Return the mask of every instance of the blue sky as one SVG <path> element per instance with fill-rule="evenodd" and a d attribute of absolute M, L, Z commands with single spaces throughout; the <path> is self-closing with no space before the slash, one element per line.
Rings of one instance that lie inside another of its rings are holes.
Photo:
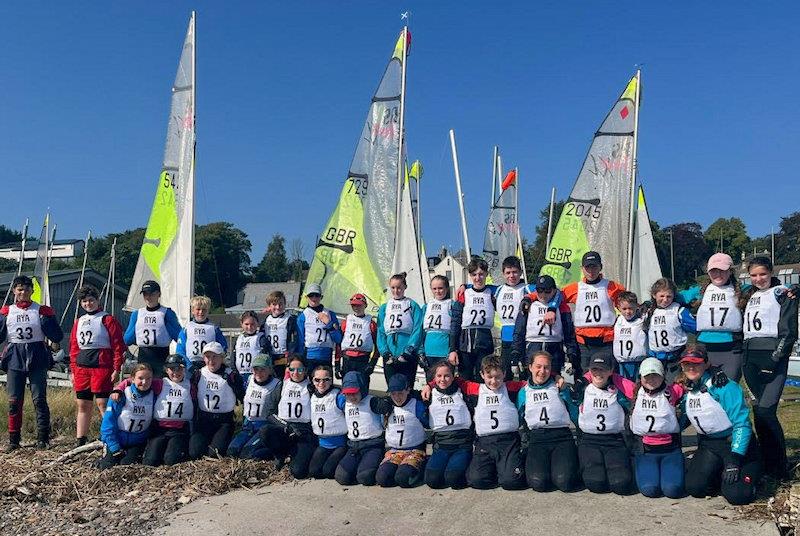
<path fill-rule="evenodd" d="M 413 40 L 409 62 L 406 123 L 410 157 L 423 160 L 423 230 L 429 252 L 442 244 L 460 247 L 461 239 L 447 131 L 456 129 L 472 246 L 480 249 L 489 200 L 492 146 L 500 145 L 506 166 L 520 166 L 523 234 L 532 236 L 537 211 L 548 202 L 551 185 L 565 198 L 573 183 L 593 133 L 639 62 L 644 64 L 639 161 L 652 217 L 663 225 L 692 220 L 707 225 L 720 216 L 740 216 L 753 236 L 767 234 L 780 217 L 798 209 L 800 189 L 796 168 L 800 131 L 797 102 L 800 73 L 800 4 L 793 2 L 438 2 L 413 0 L 405 2 L 3 2 L 0 6 L 0 97 L 0 182 L 7 194 L 1 223 L 18 229 L 27 216 L 38 226 L 48 205 L 63 239 L 145 226 L 163 154 L 170 91 L 190 10 L 198 10 L 197 223 L 230 220 L 249 234 L 256 263 L 273 233 L 304 240 L 309 259 L 315 238 L 325 224 L 342 185 L 372 95 L 401 27 L 400 13 L 410 9 Z"/>

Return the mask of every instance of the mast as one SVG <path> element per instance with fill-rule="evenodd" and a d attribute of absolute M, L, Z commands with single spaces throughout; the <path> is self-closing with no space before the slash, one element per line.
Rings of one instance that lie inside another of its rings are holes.
<path fill-rule="evenodd" d="M 196 100 L 196 45 L 197 41 L 196 34 L 196 11 L 192 10 L 191 16 L 192 36 L 192 67 L 191 84 L 192 116 L 192 126 L 194 137 L 192 160 L 190 171 L 190 181 L 192 185 L 192 196 L 191 200 L 192 206 L 189 212 L 190 226 L 190 239 L 191 263 L 189 289 L 189 299 L 191 299 L 194 293 L 195 283 L 195 219 L 194 210 L 195 204 L 194 200 L 195 180 L 195 164 L 197 139 L 196 118 L 197 101 Z M 190 308 L 190 303 L 186 303 L 185 307 Z M 112 297 L 112 309 L 113 307 L 113 295 Z M 191 318 L 191 312 L 188 317 Z"/>
<path fill-rule="evenodd" d="M 493 152 L 492 179 L 492 186 L 490 204 L 490 210 L 494 207 L 495 201 L 497 196 L 496 193 L 498 178 L 498 163 L 499 153 L 498 146 L 495 145 Z"/>
<path fill-rule="evenodd" d="M 19 257 L 18 266 L 16 275 L 18 276 L 21 275 L 24 260 L 24 256 L 29 223 L 29 219 L 26 218 L 22 234 L 21 249 Z M 12 287 L 12 282 L 10 282 L 3 303 L 4 306 L 6 304 L 11 293 Z"/>
<path fill-rule="evenodd" d="M 545 248 L 546 250 L 549 249 L 550 244 L 552 236 L 552 229 L 554 208 L 556 192 L 556 188 L 552 186 L 551 192 L 551 196 L 549 208 L 549 212 L 547 232 Z"/>
<path fill-rule="evenodd" d="M 85 241 L 83 261 L 79 279 L 77 283 L 76 290 L 79 290 L 83 285 L 88 256 L 89 244 L 91 237 L 91 230 L 89 230 Z M 74 320 L 76 320 L 78 316 L 79 308 L 79 304 L 76 299 L 75 309 Z M 63 324 L 63 318 L 62 321 Z"/>
<path fill-rule="evenodd" d="M 461 223 L 467 264 L 472 259 L 468 236 L 467 225 L 464 207 L 464 200 L 461 186 L 461 182 L 456 145 L 454 133 L 454 129 L 450 129 L 449 133 L 455 176 Z"/>
<path fill-rule="evenodd" d="M 396 191 L 397 195 L 396 208 L 395 231 L 395 241 L 396 243 L 401 212 L 401 194 L 405 171 L 403 154 L 404 138 L 404 126 L 406 75 L 406 68 L 408 37 L 408 27 L 404 26 L 402 33 L 402 50 L 401 73 L 400 103 L 399 114 L 399 136 L 397 166 L 397 186 Z"/>
<path fill-rule="evenodd" d="M 519 186 L 520 180 L 518 166 L 515 170 L 516 177 L 515 192 L 515 220 L 517 235 L 517 241 L 520 253 L 520 258 L 523 274 L 523 279 L 527 282 L 527 271 L 524 258 L 524 254 L 519 219 L 519 206 L 518 202 Z"/>
<path fill-rule="evenodd" d="M 632 156 L 632 168 L 630 190 L 629 223 L 628 230 L 628 246 L 626 256 L 625 288 L 629 288 L 631 283 L 632 255 L 633 243 L 634 215 L 634 206 L 636 190 L 635 186 L 638 169 L 637 155 L 638 141 L 638 132 L 639 106 L 641 87 L 641 69 L 637 69 L 636 74 L 636 84 L 634 108 L 634 126 Z"/>
<path fill-rule="evenodd" d="M 673 235 L 673 231 L 671 228 L 669 232 L 670 238 L 670 260 L 671 274 L 671 278 L 673 282 L 675 281 L 674 260 L 674 254 Z"/>

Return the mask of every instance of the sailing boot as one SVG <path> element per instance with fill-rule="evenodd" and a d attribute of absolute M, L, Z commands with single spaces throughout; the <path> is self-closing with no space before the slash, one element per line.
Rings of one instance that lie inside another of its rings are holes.
<path fill-rule="evenodd" d="M 36 445 L 36 450 L 46 450 L 50 448 L 49 435 L 49 430 L 40 430 L 38 434 Z"/>
<path fill-rule="evenodd" d="M 4 448 L 3 453 L 10 453 L 20 448 L 21 434 L 18 432 L 11 432 L 9 435 L 9 441 L 8 445 Z"/>

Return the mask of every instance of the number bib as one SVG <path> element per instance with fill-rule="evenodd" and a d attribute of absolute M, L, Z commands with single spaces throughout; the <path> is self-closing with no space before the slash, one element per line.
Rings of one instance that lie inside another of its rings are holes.
<path fill-rule="evenodd" d="M 640 388 L 633 407 L 630 422 L 631 432 L 639 436 L 666 434 L 677 434 L 680 430 L 675 409 L 666 396 L 666 389 L 653 395 Z"/>
<path fill-rule="evenodd" d="M 210 323 L 198 323 L 194 321 L 189 321 L 186 327 L 186 349 L 187 357 L 193 361 L 203 361 L 203 349 L 207 343 L 212 342 L 216 340 L 216 326 Z"/>
<path fill-rule="evenodd" d="M 452 318 L 450 313 L 452 301 L 450 298 L 445 300 L 431 300 L 426 306 L 423 326 L 426 332 L 438 331 L 439 332 L 449 332 L 451 324 Z"/>
<path fill-rule="evenodd" d="M 517 410 L 510 398 L 505 384 L 497 391 L 490 390 L 485 384 L 481 384 L 474 416 L 476 433 L 479 436 L 484 436 L 517 431 L 519 427 L 519 418 Z"/>
<path fill-rule="evenodd" d="M 531 304 L 528 314 L 526 326 L 526 341 L 531 342 L 559 342 L 563 341 L 563 327 L 560 313 L 556 312 L 556 319 L 554 324 L 548 325 L 543 322 L 548 309 L 547 305 L 537 300 Z"/>
<path fill-rule="evenodd" d="M 495 313 L 495 308 L 492 302 L 491 291 L 487 287 L 480 291 L 476 291 L 472 288 L 467 288 L 464 292 L 464 305 L 461 324 L 462 329 L 478 328 L 491 328 Z"/>
<path fill-rule="evenodd" d="M 266 420 L 269 414 L 267 412 L 267 401 L 270 395 L 278 387 L 279 380 L 273 377 L 263 386 L 256 383 L 252 375 L 249 379 L 245 395 L 243 401 L 243 416 L 251 422 L 262 422 Z"/>
<path fill-rule="evenodd" d="M 306 348 L 333 348 L 334 344 L 325 328 L 326 326 L 319 318 L 318 313 L 312 309 L 307 307 L 303 312 L 305 319 L 305 331 L 304 342 Z M 326 311 L 332 318 L 333 313 Z"/>
<path fill-rule="evenodd" d="M 193 417 L 194 407 L 194 403 L 191 397 L 191 386 L 190 379 L 186 376 L 182 382 L 176 383 L 166 377 L 163 380 L 162 389 L 157 397 L 155 405 L 155 419 L 159 421 L 191 421 Z"/>
<path fill-rule="evenodd" d="M 497 310 L 500 318 L 500 324 L 503 326 L 514 326 L 519 308 L 520 303 L 526 293 L 526 284 L 520 283 L 516 288 L 505 285 L 501 286 L 497 294 L 496 303 Z"/>
<path fill-rule="evenodd" d="M 415 399 L 412 399 L 401 407 L 395 406 L 391 415 L 388 416 L 386 431 L 386 443 L 388 447 L 398 449 L 417 447 L 425 442 L 425 430 L 422 424 L 416 416 L 416 406 L 419 402 Z"/>
<path fill-rule="evenodd" d="M 728 430 L 733 426 L 727 414 L 720 404 L 714 399 L 708 391 L 699 390 L 690 392 L 686 394 L 685 407 L 686 414 L 692 424 L 699 434 L 712 434 Z"/>
<path fill-rule="evenodd" d="M 745 311 L 744 326 L 744 339 L 771 337 L 777 337 L 781 306 L 777 299 L 775 294 L 776 288 L 771 288 L 764 290 L 755 292 L 748 301 Z"/>
<path fill-rule="evenodd" d="M 609 327 L 614 325 L 616 314 L 614 310 L 614 306 L 608 294 L 608 280 L 604 279 L 593 285 L 591 285 L 583 281 L 579 282 L 574 319 L 574 323 L 576 327 Z"/>
<path fill-rule="evenodd" d="M 743 321 L 741 312 L 738 308 L 734 289 L 731 284 L 720 288 L 710 283 L 704 292 L 701 304 L 697 313 L 697 331 L 710 331 L 737 332 L 742 330 Z"/>
<path fill-rule="evenodd" d="M 529 429 L 546 428 L 559 428 L 568 427 L 570 423 L 570 419 L 568 411 L 564 403 L 559 396 L 559 391 L 555 383 L 553 383 L 545 388 L 532 388 L 529 384 L 525 388 L 525 420 Z"/>
<path fill-rule="evenodd" d="M 370 328 L 372 317 L 369 315 L 359 317 L 353 314 L 348 314 L 346 321 L 346 325 L 341 346 L 342 350 L 349 350 L 370 353 L 374 348 L 374 342 Z"/>
<path fill-rule="evenodd" d="M 287 422 L 307 423 L 311 420 L 310 403 L 310 394 L 308 390 L 309 381 L 306 377 L 300 384 L 287 379 L 283 384 L 278 411 L 278 417 Z"/>
<path fill-rule="evenodd" d="M 632 321 L 628 321 L 621 315 L 617 317 L 614 326 L 614 340 L 613 344 L 614 356 L 618 362 L 630 362 L 641 361 L 647 355 L 647 351 L 646 347 L 647 341 L 646 333 L 643 326 L 643 319 L 640 317 Z"/>
<path fill-rule="evenodd" d="M 206 367 L 201 368 L 201 377 L 198 383 L 198 399 L 201 410 L 210 413 L 228 413 L 233 411 L 236 403 L 236 397 L 232 388 L 222 376 L 212 372 Z"/>
<path fill-rule="evenodd" d="M 320 437 L 326 437 L 341 436 L 347 434 L 348 428 L 343 411 L 339 409 L 336 403 L 337 395 L 341 392 L 336 388 L 331 388 L 324 396 L 320 397 L 315 394 L 311 396 L 311 423 L 314 434 Z"/>
<path fill-rule="evenodd" d="M 413 330 L 413 322 L 411 300 L 407 298 L 401 300 L 389 299 L 386 304 L 383 326 L 386 335 L 398 333 L 411 334 Z"/>
<path fill-rule="evenodd" d="M 288 327 L 289 315 L 285 314 L 278 317 L 267 316 L 264 326 L 264 329 L 272 354 L 285 354 L 287 351 Z"/>
<path fill-rule="evenodd" d="M 10 305 L 6 322 L 8 333 L 8 339 L 9 343 L 22 343 L 43 342 L 45 337 L 41 327 L 40 310 L 40 305 L 34 302 L 28 308 L 24 309 L 19 307 L 15 304 Z"/>
<path fill-rule="evenodd" d="M 672 352 L 677 350 L 684 346 L 687 342 L 687 336 L 681 325 L 680 318 L 680 312 L 681 306 L 674 302 L 666 308 L 657 308 L 652 314 L 650 322 L 650 329 L 648 335 L 648 348 L 654 352 Z"/>
<path fill-rule="evenodd" d="M 235 347 L 235 360 L 236 368 L 240 374 L 252 373 L 252 365 L 253 357 L 260 352 L 260 347 L 259 340 L 260 334 L 258 333 L 252 335 L 240 334 L 237 339 Z"/>
<path fill-rule="evenodd" d="M 153 407 L 154 403 L 152 390 L 147 393 L 144 397 L 138 397 L 133 391 L 132 386 L 127 386 L 124 392 L 125 400 L 125 404 L 117 419 L 117 426 L 119 430 L 131 433 L 138 433 L 146 431 L 150 425 L 153 417 Z"/>
<path fill-rule="evenodd" d="M 370 401 L 373 395 L 367 395 L 357 404 L 353 404 L 349 402 L 345 402 L 345 415 L 348 439 L 355 441 L 365 440 L 380 437 L 383 433 L 382 420 L 380 415 L 373 413 L 370 408 Z"/>
<path fill-rule="evenodd" d="M 604 390 L 590 384 L 585 388 L 583 404 L 580 411 L 578 425 L 583 432 L 591 434 L 613 434 L 622 432 L 625 418 L 624 411 L 617 399 L 617 389 L 612 387 Z"/>
<path fill-rule="evenodd" d="M 80 350 L 87 350 L 106 349 L 111 348 L 110 338 L 108 331 L 103 323 L 103 319 L 108 313 L 102 312 L 94 314 L 84 314 L 78 321 L 76 339 Z"/>
<path fill-rule="evenodd" d="M 431 400 L 429 408 L 429 412 L 431 424 L 431 429 L 435 432 L 447 432 L 451 431 L 469 429 L 471 425 L 472 421 L 468 408 L 461 391 L 457 390 L 452 394 L 441 393 L 438 389 L 434 388 L 431 394 Z"/>
<path fill-rule="evenodd" d="M 168 334 L 165 323 L 165 319 L 166 307 L 162 306 L 154 311 L 148 311 L 146 307 L 138 309 L 137 319 L 135 327 L 136 342 L 137 346 L 146 347 L 167 347 L 172 339 Z"/>

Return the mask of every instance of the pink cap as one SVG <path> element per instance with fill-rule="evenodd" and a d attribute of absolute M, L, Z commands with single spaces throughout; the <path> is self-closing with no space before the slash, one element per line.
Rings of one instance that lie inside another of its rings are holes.
<path fill-rule="evenodd" d="M 709 259 L 707 265 L 707 271 L 716 268 L 725 271 L 729 270 L 733 265 L 733 260 L 729 255 L 724 253 L 719 252 L 712 255 Z"/>

